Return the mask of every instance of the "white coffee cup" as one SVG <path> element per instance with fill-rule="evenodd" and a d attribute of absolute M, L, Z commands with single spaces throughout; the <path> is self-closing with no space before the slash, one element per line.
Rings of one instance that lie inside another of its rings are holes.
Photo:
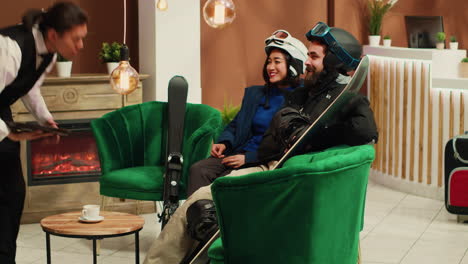
<path fill-rule="evenodd" d="M 84 205 L 83 208 L 82 213 L 82 217 L 89 220 L 95 219 L 99 218 L 100 212 L 100 205 Z"/>

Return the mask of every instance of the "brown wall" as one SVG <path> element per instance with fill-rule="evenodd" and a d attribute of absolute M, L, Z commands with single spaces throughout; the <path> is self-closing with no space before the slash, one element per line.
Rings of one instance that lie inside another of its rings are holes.
<path fill-rule="evenodd" d="M 468 49 L 468 32 L 465 27 L 468 23 L 468 0 L 452 0 L 448 1 L 444 0 L 400 0 L 395 5 L 384 17 L 381 35 L 390 35 L 392 38 L 392 45 L 397 46 L 404 47 L 408 46 L 404 17 L 408 15 L 419 16 L 443 16 L 444 30 L 447 35 L 447 42 L 450 35 L 455 35 L 458 40 L 460 49 Z M 366 6 L 367 0 L 335 0 L 335 25 L 348 30 L 357 36 L 363 43 L 368 44 L 367 15 L 367 11 Z"/>
<path fill-rule="evenodd" d="M 99 62 L 98 55 L 102 42 L 111 42 L 115 41 L 119 42 L 123 42 L 123 0 L 72 0 L 84 9 L 89 14 L 88 35 L 84 43 L 85 47 L 74 59 L 72 73 L 106 73 L 106 67 Z M 24 12 L 30 8 L 46 8 L 58 1 L 46 0 L 33 0 L 13 1 L 3 0 L 2 11 L 0 11 L 0 27 L 5 27 L 14 24 L 19 23 Z M 131 64 L 138 69 L 138 21 L 137 14 L 138 2 L 134 0 L 127 0 L 127 44 L 130 48 Z"/>
<path fill-rule="evenodd" d="M 235 104 L 240 104 L 245 86 L 263 83 L 261 72 L 265 56 L 264 49 L 264 39 L 275 30 L 279 28 L 286 29 L 301 40 L 305 41 L 304 33 L 318 21 L 327 21 L 327 0 L 291 0 L 287 1 L 271 0 L 234 0 L 237 10 L 237 17 L 233 24 L 222 30 L 213 29 L 207 26 L 201 15 L 201 74 L 203 103 L 218 107 L 222 106 L 225 99 Z M 400 0 L 384 18 L 382 33 L 391 35 L 394 46 L 407 47 L 404 15 L 442 15 L 444 19 L 444 28 L 448 36 L 456 35 L 462 49 L 468 49 L 468 32 L 465 28 L 468 23 L 467 15 L 468 0 L 450 0 L 450 4 L 444 0 Z M 85 48 L 74 60 L 73 73 L 106 73 L 105 66 L 99 63 L 97 56 L 102 42 L 123 41 L 123 0 L 72 0 L 88 12 L 90 19 L 88 28 L 89 33 L 85 43 Z M 335 0 L 335 25 L 348 30 L 364 43 L 368 44 L 366 0 Z M 45 8 L 53 4 L 54 0 L 24 0 L 20 1 L 4 1 L 0 15 L 0 27 L 18 23 L 24 11 L 28 8 Z M 127 36 L 127 43 L 130 48 L 133 66 L 138 69 L 138 4 L 136 0 L 127 0 L 128 15 Z M 205 1 L 201 1 L 202 8 Z"/>
<path fill-rule="evenodd" d="M 305 42 L 304 33 L 318 21 L 327 21 L 327 0 L 297 0 L 283 1 L 261 0 L 235 0 L 238 15 L 233 24 L 222 30 L 210 29 L 202 19 L 201 23 L 202 55 L 202 102 L 217 107 L 221 107 L 225 98 L 236 105 L 241 102 L 244 87 L 255 84 L 262 84 L 261 70 L 265 56 L 263 51 L 264 39 L 276 29 L 283 28 L 289 31 L 301 40 Z M 383 22 L 382 35 L 389 34 L 392 38 L 392 45 L 396 46 L 407 47 L 407 40 L 404 19 L 404 15 L 416 15 L 423 16 L 442 15 L 444 20 L 444 27 L 447 37 L 451 35 L 457 36 L 460 49 L 468 49 L 468 32 L 466 28 L 468 21 L 468 0 L 453 0 L 449 2 L 445 0 L 400 0 L 386 15 Z M 335 26 L 343 28 L 351 32 L 364 44 L 368 44 L 367 15 L 367 0 L 334 0 L 334 18 Z"/>
<path fill-rule="evenodd" d="M 251 85 L 263 84 L 262 69 L 265 58 L 264 45 L 264 40 L 268 37 L 277 29 L 285 29 L 300 40 L 305 41 L 305 32 L 319 20 L 326 21 L 326 0 L 305 1 L 301 0 L 275 1 L 271 0 L 235 0 L 237 16 L 233 24 L 221 30 L 208 27 L 202 17 L 201 26 L 201 61 L 202 103 L 221 108 L 225 100 L 234 104 L 240 104 L 244 92 L 244 88 Z"/>

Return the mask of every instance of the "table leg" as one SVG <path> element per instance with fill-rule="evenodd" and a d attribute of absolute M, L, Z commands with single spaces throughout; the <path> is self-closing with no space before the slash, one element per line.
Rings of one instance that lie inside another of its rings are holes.
<path fill-rule="evenodd" d="M 93 263 L 96 264 L 97 264 L 97 260 L 96 245 L 96 239 L 93 239 Z"/>
<path fill-rule="evenodd" d="M 103 240 L 97 240 L 97 249 L 96 253 L 97 251 L 97 256 L 100 256 L 101 248 L 101 241 Z"/>
<path fill-rule="evenodd" d="M 50 234 L 46 232 L 46 250 L 47 260 L 47 264 L 51 264 L 51 257 L 50 240 Z"/>
<path fill-rule="evenodd" d="M 135 254 L 136 264 L 140 264 L 140 263 L 139 256 L 140 258 L 139 249 L 139 232 L 138 230 L 135 234 Z"/>

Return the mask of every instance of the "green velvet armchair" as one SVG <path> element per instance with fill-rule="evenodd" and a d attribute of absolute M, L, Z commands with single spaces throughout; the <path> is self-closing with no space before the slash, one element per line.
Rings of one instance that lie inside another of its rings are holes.
<path fill-rule="evenodd" d="M 321 152 L 296 156 L 287 161 L 281 169 L 251 174 L 239 177 L 221 177 L 212 184 L 212 192 L 216 207 L 222 236 L 208 249 L 212 264 L 229 263 L 257 264 L 262 263 L 272 264 L 276 263 L 301 264 L 307 263 L 324 264 L 356 264 L 358 257 L 359 233 L 362 227 L 366 190 L 370 167 L 375 155 L 373 146 L 365 145 L 352 147 L 337 147 Z"/>
<path fill-rule="evenodd" d="M 128 106 L 112 112 L 92 121 L 91 125 L 96 141 L 101 164 L 102 175 L 100 179 L 100 191 L 101 195 L 126 199 L 161 201 L 163 193 L 163 175 L 165 171 L 167 131 L 167 103 L 154 101 Z M 219 111 L 209 106 L 200 104 L 187 104 L 186 111 L 184 133 L 184 141 L 182 154 L 184 159 L 183 170 L 180 187 L 180 199 L 186 198 L 186 187 L 189 168 L 193 163 L 209 156 L 212 142 L 222 128 L 221 119 Z"/>

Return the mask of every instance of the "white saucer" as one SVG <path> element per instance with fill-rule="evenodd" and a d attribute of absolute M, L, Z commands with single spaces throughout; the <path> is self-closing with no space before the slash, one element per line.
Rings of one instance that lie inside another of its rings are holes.
<path fill-rule="evenodd" d="M 82 216 L 80 216 L 79 219 L 79 221 L 87 223 L 93 223 L 102 222 L 100 221 L 104 220 L 104 216 L 98 216 L 97 218 L 93 219 L 89 219 L 85 218 Z"/>

